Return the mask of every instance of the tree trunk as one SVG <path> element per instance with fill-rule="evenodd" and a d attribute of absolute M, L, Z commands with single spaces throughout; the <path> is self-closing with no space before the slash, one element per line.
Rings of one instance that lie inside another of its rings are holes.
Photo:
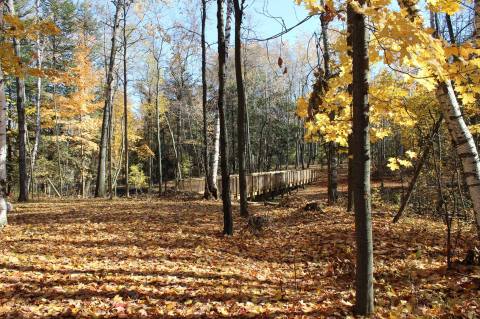
<path fill-rule="evenodd" d="M 112 139 L 114 135 L 114 130 L 113 115 L 114 111 L 113 106 L 114 106 L 112 101 L 112 103 L 110 107 L 111 108 L 109 116 L 108 127 L 108 145 L 107 143 L 108 151 L 108 189 L 109 199 L 113 199 L 113 183 L 112 172 L 113 164 Z M 112 99 L 113 102 L 116 92 L 116 90 L 115 89 Z M 117 78 L 117 82 L 118 84 L 118 80 Z"/>
<path fill-rule="evenodd" d="M 7 209 L 8 205 L 6 199 L 8 193 L 7 180 L 7 167 L 6 163 L 7 157 L 7 104 L 5 92 L 5 81 L 3 73 L 1 63 L 0 65 L 0 227 L 7 224 Z M 0 0 L 0 29 L 3 29 L 3 18 L 4 0 Z"/>
<path fill-rule="evenodd" d="M 35 136 L 30 158 L 30 175 L 28 179 L 28 186 L 33 185 L 35 167 L 38 150 L 40 141 L 41 129 L 41 108 L 40 110 L 41 102 L 42 78 L 38 76 L 37 81 L 37 91 L 35 109 Z M 37 68 L 40 69 L 42 68 L 43 53 L 43 49 L 40 38 L 40 34 L 41 33 L 37 32 L 36 44 L 37 54 Z M 37 23 L 39 20 L 40 1 L 36 0 L 35 3 L 36 17 Z M 33 193 L 33 186 L 31 190 Z"/>
<path fill-rule="evenodd" d="M 329 142 L 328 145 L 328 203 L 333 204 L 337 202 L 338 194 L 338 177 L 337 168 L 338 164 L 337 159 L 337 143 L 333 142 Z M 327 31 L 328 27 L 328 21 L 326 17 L 326 13 L 322 13 L 320 16 L 321 28 L 323 47 L 324 73 L 324 77 L 327 83 L 324 88 L 325 92 L 328 91 L 328 81 L 331 76 L 330 65 L 330 61 L 328 33 Z M 329 115 L 330 121 L 335 121 L 335 113 L 331 112 Z"/>
<path fill-rule="evenodd" d="M 124 150 L 125 154 L 124 163 L 124 172 L 125 192 L 127 199 L 130 193 L 129 180 L 129 156 L 128 133 L 128 109 L 127 92 L 128 88 L 127 69 L 127 40 L 126 31 L 127 9 L 127 0 L 123 0 L 123 74 L 124 90 L 123 94 L 124 118 L 124 125 L 123 129 L 124 139 Z"/>
<path fill-rule="evenodd" d="M 113 71 L 115 63 L 116 45 L 116 35 L 119 23 L 119 14 L 121 6 L 118 0 L 114 2 L 115 8 L 115 12 L 113 22 L 110 55 L 108 67 L 105 94 L 105 101 L 104 105 L 102 126 L 100 146 L 98 163 L 97 174 L 97 180 L 95 193 L 95 197 L 105 197 L 106 164 L 107 159 L 108 135 L 109 128 L 108 125 L 111 111 L 112 99 L 112 93 Z"/>
<path fill-rule="evenodd" d="M 155 100 L 156 116 L 156 125 L 157 149 L 157 170 L 159 186 L 158 191 L 159 189 L 159 196 L 163 195 L 162 194 L 163 171 L 162 162 L 162 152 L 161 135 L 160 116 L 159 99 L 158 101 L 159 96 L 160 72 L 159 62 L 157 59 L 157 65 L 156 69 L 157 73 L 156 82 L 156 96 Z"/>
<path fill-rule="evenodd" d="M 355 226 L 357 251 L 356 272 L 356 303 L 355 308 L 357 314 L 366 316 L 372 314 L 374 310 L 373 271 L 373 250 L 370 183 L 370 152 L 369 123 L 368 78 L 369 63 L 368 52 L 368 31 L 366 27 L 366 15 L 354 11 L 353 18 L 353 46 L 353 161 L 355 173 L 354 194 Z M 360 0 L 359 4 L 364 7 L 366 1 Z"/>
<path fill-rule="evenodd" d="M 458 156 L 462 164 L 464 179 L 470 194 L 471 199 L 473 204 L 478 237 L 480 238 L 480 160 L 475 142 L 469 129 L 466 124 L 451 82 L 448 80 L 437 83 L 436 95 L 444 118 L 453 141 Z M 404 0 L 399 0 L 399 7 L 406 8 L 410 19 L 413 21 L 420 18 L 417 6 Z M 475 27 L 479 28 L 477 17 L 475 20 Z M 478 3 L 475 3 L 475 10 L 478 11 Z M 450 39 L 454 41 L 454 36 Z M 476 28 L 476 35 L 478 31 Z"/>
<path fill-rule="evenodd" d="M 176 181 L 176 185 L 178 185 L 178 183 L 182 178 L 182 174 L 180 164 L 179 156 L 176 142 L 173 130 L 172 129 L 167 114 L 165 114 L 165 120 L 172 140 L 172 144 L 174 152 L 175 158 L 176 173 L 175 175 Z"/>
<path fill-rule="evenodd" d="M 353 181 L 354 177 L 353 160 L 353 149 L 352 134 L 348 134 L 348 163 L 347 184 L 348 182 L 347 191 L 347 212 L 351 212 L 353 209 L 353 200 L 354 190 Z"/>
<path fill-rule="evenodd" d="M 348 136 L 348 174 L 347 178 L 348 182 L 347 197 L 347 211 L 351 212 L 353 209 L 354 183 L 353 158 L 353 145 L 352 132 Z M 353 17 L 354 13 L 353 8 L 349 2 L 347 5 L 347 45 L 348 49 L 347 53 L 351 59 L 353 58 L 352 45 L 353 36 L 352 32 L 353 22 Z M 351 96 L 353 93 L 353 86 L 351 83 L 348 87 L 348 92 Z M 351 120 L 353 120 L 353 109 L 350 105 Z"/>
<path fill-rule="evenodd" d="M 429 138 L 426 145 L 424 145 L 422 155 L 416 165 L 413 176 L 410 182 L 406 193 L 402 200 L 400 207 L 392 222 L 395 223 L 401 218 L 406 207 L 410 199 L 418 178 L 420 175 L 421 170 L 428 157 L 431 148 L 433 144 L 432 138 L 438 133 L 441 124 L 443 120 L 443 116 L 441 116 L 439 120 L 435 123 Z"/>
<path fill-rule="evenodd" d="M 225 116 L 225 81 L 226 48 L 226 39 L 223 26 L 223 0 L 217 0 L 217 20 L 218 42 L 218 61 L 219 59 L 218 76 L 219 85 L 218 92 L 218 107 L 220 123 L 220 151 L 221 161 L 222 183 L 222 195 L 224 219 L 224 234 L 229 235 L 233 235 L 233 227 L 232 210 L 230 192 L 230 184 L 228 158 L 228 146 L 226 125 Z M 227 34 L 229 34 L 229 29 L 227 29 Z M 229 4 L 232 1 L 227 0 Z"/>
<path fill-rule="evenodd" d="M 463 169 L 464 179 L 470 194 L 474 209 L 477 229 L 477 233 L 480 239 L 480 161 L 477 149 L 472 135 L 465 122 L 453 88 L 450 81 L 447 81 L 439 83 L 436 93 L 441 108 L 449 131 L 453 141 L 455 149 L 461 161 Z"/>
<path fill-rule="evenodd" d="M 201 23 L 201 38 L 202 64 L 201 68 L 202 76 L 202 102 L 203 124 L 203 151 L 204 171 L 205 177 L 204 198 L 209 200 L 212 196 L 212 191 L 215 186 L 212 180 L 209 176 L 210 172 L 208 156 L 208 135 L 207 112 L 207 90 L 206 67 L 206 38 L 205 40 L 206 19 L 207 15 L 206 10 L 206 0 L 202 0 Z"/>
<path fill-rule="evenodd" d="M 27 164 L 26 146 L 27 142 L 27 130 L 25 110 L 26 97 L 25 90 L 25 79 L 21 76 L 16 76 L 17 111 L 18 133 L 19 166 L 19 195 L 18 202 L 28 202 L 28 187 Z M 21 65 L 21 49 L 19 41 L 14 36 L 13 43 L 15 54 L 19 59 Z M 13 16 L 15 15 L 14 2 L 13 0 L 9 0 L 8 5 L 9 13 Z"/>
<path fill-rule="evenodd" d="M 217 178 L 218 168 L 219 164 L 220 150 L 220 120 L 218 112 L 218 107 L 215 111 L 214 126 L 214 130 L 213 151 L 211 155 L 210 164 L 210 172 L 208 176 L 210 180 L 208 183 L 210 188 L 210 192 L 215 199 L 218 199 Z"/>
<path fill-rule="evenodd" d="M 210 161 L 210 168 L 211 170 L 209 174 L 211 188 L 210 191 L 215 199 L 218 199 L 217 178 L 219 162 L 220 154 L 220 119 L 217 106 L 215 111 L 214 124 L 214 138 L 213 142 L 214 146 Z M 231 0 L 227 0 L 227 13 L 225 31 L 226 29 L 225 43 L 225 47 L 228 48 L 230 39 L 230 32 L 231 18 L 233 7 Z M 228 49 L 225 52 L 225 62 L 228 57 Z M 226 73 L 226 64 L 225 66 L 225 75 Z"/>
<path fill-rule="evenodd" d="M 235 67 L 237 91 L 238 103 L 237 128 L 238 139 L 237 152 L 239 168 L 239 181 L 240 203 L 240 215 L 246 218 L 249 214 L 247 204 L 247 186 L 245 166 L 245 128 L 246 106 L 245 88 L 244 88 L 242 68 L 241 35 L 241 27 L 243 16 L 244 4 L 244 0 L 234 0 L 235 16 Z"/>

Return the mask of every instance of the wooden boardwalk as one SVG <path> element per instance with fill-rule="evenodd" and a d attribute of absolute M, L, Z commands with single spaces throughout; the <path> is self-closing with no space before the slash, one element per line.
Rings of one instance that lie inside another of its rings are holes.
<path fill-rule="evenodd" d="M 309 168 L 311 169 L 297 170 L 289 170 L 266 172 L 255 173 L 247 175 L 247 190 L 248 198 L 252 199 L 261 196 L 266 196 L 281 193 L 316 181 L 321 177 L 322 169 L 320 168 Z M 179 181 L 178 190 L 199 193 L 203 193 L 205 186 L 205 178 L 190 178 Z M 230 175 L 230 187 L 232 197 L 236 199 L 239 198 L 239 175 Z M 221 193 L 221 177 L 218 177 L 217 183 L 219 194 Z"/>

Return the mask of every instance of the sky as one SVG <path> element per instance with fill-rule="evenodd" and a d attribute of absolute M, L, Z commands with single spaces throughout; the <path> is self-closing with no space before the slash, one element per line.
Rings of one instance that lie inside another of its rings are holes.
<path fill-rule="evenodd" d="M 284 26 L 291 27 L 295 25 L 309 15 L 303 6 L 296 5 L 293 0 L 253 0 L 249 9 L 250 18 L 254 21 L 254 27 L 259 37 L 265 37 L 277 34 L 282 31 Z M 301 25 L 283 36 L 284 39 L 293 40 L 298 34 L 309 33 L 311 34 L 313 30 L 317 29 L 319 19 L 313 18 L 312 19 Z"/>
<path fill-rule="evenodd" d="M 269 37 L 283 31 L 282 22 L 288 28 L 295 25 L 309 15 L 303 6 L 295 5 L 294 0 L 246 0 L 246 7 L 245 12 L 247 17 L 244 23 L 244 27 L 248 27 L 252 30 L 249 37 L 261 38 L 261 39 Z M 283 36 L 283 40 L 294 41 L 298 35 L 307 33 L 311 34 L 314 30 L 318 28 L 318 19 L 313 18 Z M 209 19 L 207 27 L 207 40 L 210 42 L 216 42 L 217 33 L 216 32 L 216 3 L 211 2 L 208 14 Z"/>
<path fill-rule="evenodd" d="M 297 24 L 309 15 L 303 6 L 296 5 L 294 0 L 246 0 L 245 16 L 243 26 L 245 32 L 242 36 L 248 36 L 249 39 L 264 39 L 277 34 Z M 190 13 L 196 15 L 199 20 L 201 9 L 201 2 L 198 0 L 169 0 L 166 6 L 158 8 L 161 13 L 161 20 L 165 27 L 172 25 L 176 22 L 188 26 L 188 22 L 186 20 Z M 281 40 L 292 43 L 299 37 L 311 36 L 315 30 L 319 30 L 319 21 L 317 16 L 312 18 L 281 37 Z M 207 14 L 206 39 L 212 49 L 216 51 L 217 33 L 216 9 L 217 10 L 216 0 L 210 0 L 208 4 Z M 132 74 L 135 78 L 142 78 L 144 65 L 140 63 L 135 65 L 130 66 Z M 234 24 L 234 18 L 232 15 L 232 32 L 230 45 L 233 47 Z M 138 97 L 132 95 L 132 99 L 135 104 L 139 103 Z M 267 42 L 261 42 L 266 46 Z M 278 43 L 278 38 L 274 43 Z M 165 58 L 168 62 L 167 54 Z M 273 45 L 272 41 L 269 45 Z"/>

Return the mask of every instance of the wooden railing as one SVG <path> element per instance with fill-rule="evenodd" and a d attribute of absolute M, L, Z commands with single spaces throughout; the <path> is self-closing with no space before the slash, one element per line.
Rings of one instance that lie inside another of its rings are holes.
<path fill-rule="evenodd" d="M 266 195 L 274 193 L 280 193 L 287 190 L 312 183 L 320 178 L 322 170 L 319 168 L 310 168 L 312 169 L 296 170 L 290 170 L 266 172 L 255 173 L 247 175 L 247 193 L 249 198 L 254 198 L 262 195 Z M 199 193 L 203 193 L 205 185 L 205 178 L 190 178 L 179 181 L 178 190 Z M 239 175 L 230 175 L 230 187 L 232 198 L 239 198 Z M 221 176 L 217 180 L 218 192 L 221 193 Z"/>

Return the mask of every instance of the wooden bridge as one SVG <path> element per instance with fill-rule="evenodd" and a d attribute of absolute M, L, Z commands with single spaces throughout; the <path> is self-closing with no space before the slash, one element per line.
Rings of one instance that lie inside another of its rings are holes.
<path fill-rule="evenodd" d="M 265 196 L 279 194 L 288 190 L 312 183 L 320 178 L 322 171 L 319 167 L 301 170 L 290 170 L 266 172 L 255 173 L 247 175 L 247 190 L 248 198 L 252 199 L 261 196 Z M 203 193 L 205 186 L 205 178 L 191 178 L 182 180 L 178 183 L 178 190 L 199 193 Z M 239 175 L 230 175 L 230 187 L 232 198 L 239 199 Z M 219 194 L 221 194 L 221 177 L 218 177 L 217 184 Z"/>

